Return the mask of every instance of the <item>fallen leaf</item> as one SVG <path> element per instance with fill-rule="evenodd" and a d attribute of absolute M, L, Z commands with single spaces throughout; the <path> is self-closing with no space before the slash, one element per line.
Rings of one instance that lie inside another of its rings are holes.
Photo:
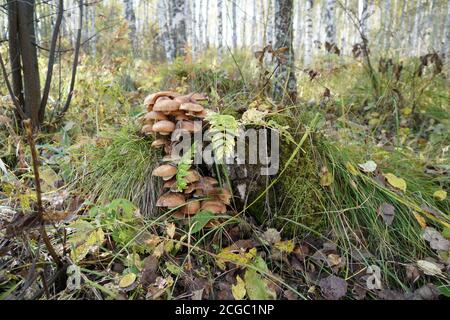
<path fill-rule="evenodd" d="M 346 166 L 347 170 L 353 175 L 358 175 L 358 171 L 352 163 L 348 162 L 347 161 Z"/>
<path fill-rule="evenodd" d="M 281 240 L 280 232 L 273 228 L 268 228 L 263 234 L 263 238 L 268 242 L 271 244 L 278 242 Z"/>
<path fill-rule="evenodd" d="M 331 173 L 327 171 L 323 171 L 321 174 L 320 179 L 320 185 L 325 187 L 326 186 L 330 186 L 333 182 L 333 177 Z"/>
<path fill-rule="evenodd" d="M 422 229 L 426 228 L 427 224 L 426 226 L 426 221 L 424 217 L 418 213 L 417 212 L 413 212 L 415 218 L 419 224 Z"/>
<path fill-rule="evenodd" d="M 128 273 L 121 278 L 119 282 L 119 287 L 122 288 L 126 288 L 132 285 L 135 281 L 137 277 L 136 274 L 132 273 Z"/>
<path fill-rule="evenodd" d="M 174 223 L 170 223 L 166 224 L 166 232 L 168 236 L 172 239 L 173 239 L 173 236 L 174 238 L 176 228 Z"/>
<path fill-rule="evenodd" d="M 245 296 L 246 294 L 245 283 L 240 276 L 237 276 L 236 279 L 237 282 L 236 285 L 232 285 L 232 293 L 235 300 L 242 300 Z"/>
<path fill-rule="evenodd" d="M 441 267 L 435 263 L 424 260 L 421 260 L 417 261 L 417 263 L 418 267 L 424 272 L 424 274 L 432 276 L 441 276 L 442 274 Z"/>
<path fill-rule="evenodd" d="M 248 296 L 250 300 L 270 300 L 276 298 L 276 293 L 271 290 L 267 284 L 267 280 L 262 277 L 259 273 L 252 269 L 247 269 L 244 275 L 245 285 L 246 291 Z"/>
<path fill-rule="evenodd" d="M 362 170 L 363 171 L 367 173 L 370 173 L 375 171 L 377 167 L 377 165 L 374 161 L 370 160 L 362 164 L 358 164 L 358 165 Z"/>
<path fill-rule="evenodd" d="M 384 174 L 384 176 L 387 180 L 389 184 L 395 188 L 403 191 L 404 193 L 406 190 L 406 186 L 407 188 L 406 181 L 403 179 L 398 177 L 391 173 L 386 173 L 388 174 Z"/>
<path fill-rule="evenodd" d="M 329 264 L 330 267 L 337 266 L 341 264 L 342 260 L 342 259 L 339 255 L 335 254 L 329 254 L 327 258 L 327 260 Z"/>
<path fill-rule="evenodd" d="M 382 203 L 378 209 L 378 211 L 377 209 L 378 215 L 381 215 L 386 225 L 390 226 L 393 222 L 395 214 L 395 208 L 393 205 L 386 203 Z"/>
<path fill-rule="evenodd" d="M 370 265 L 372 266 L 369 266 L 366 272 L 369 276 L 366 281 L 366 285 L 369 290 L 373 290 L 375 289 L 380 290 L 382 289 L 381 276 L 381 271 L 379 267 L 375 265 Z"/>
<path fill-rule="evenodd" d="M 438 200 L 441 201 L 445 200 L 447 196 L 447 192 L 444 190 L 438 190 L 434 192 L 433 197 Z"/>
<path fill-rule="evenodd" d="M 280 241 L 274 244 L 274 247 L 283 252 L 290 253 L 293 251 L 295 246 L 293 240 L 287 240 L 285 241 Z"/>
<path fill-rule="evenodd" d="M 435 250 L 448 251 L 450 250 L 450 241 L 444 238 L 438 231 L 431 227 L 426 227 L 422 235 L 422 236 L 425 240 L 429 242 L 431 248 Z"/>
<path fill-rule="evenodd" d="M 347 291 L 347 282 L 343 279 L 334 275 L 331 275 L 321 280 L 320 279 L 319 283 L 323 296 L 328 300 L 338 300 L 346 295 Z"/>

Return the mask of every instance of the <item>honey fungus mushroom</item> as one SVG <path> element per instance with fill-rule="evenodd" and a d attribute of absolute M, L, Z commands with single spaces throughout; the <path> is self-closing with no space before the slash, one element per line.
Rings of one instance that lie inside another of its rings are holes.
<path fill-rule="evenodd" d="M 203 201 L 201 204 L 201 209 L 207 211 L 209 211 L 215 214 L 223 214 L 227 212 L 226 206 L 223 202 L 214 200 L 206 200 L 208 201 Z"/>
<path fill-rule="evenodd" d="M 168 120 L 168 117 L 161 112 L 155 111 L 151 110 L 153 111 L 148 112 L 144 117 L 145 121 L 147 122 L 163 120 Z"/>
<path fill-rule="evenodd" d="M 177 168 L 171 165 L 170 165 L 164 164 L 166 165 L 162 165 L 154 169 L 152 173 L 153 176 L 162 177 L 164 181 L 170 180 L 173 176 L 175 176 L 177 172 Z"/>
<path fill-rule="evenodd" d="M 200 205 L 201 207 L 200 201 L 196 200 L 194 200 L 186 203 L 186 205 L 181 208 L 181 212 L 186 215 L 193 215 L 197 213 L 200 209 Z"/>
<path fill-rule="evenodd" d="M 175 129 L 175 125 L 173 122 L 166 120 L 162 120 L 155 123 L 152 128 L 153 131 L 158 133 L 162 135 L 168 135 L 174 131 Z"/>
<path fill-rule="evenodd" d="M 166 145 L 169 142 L 165 139 L 157 139 L 152 142 L 151 147 L 158 148 L 160 148 Z"/>
<path fill-rule="evenodd" d="M 177 193 L 167 192 L 160 196 L 157 201 L 156 204 L 157 207 L 161 207 L 174 208 L 182 205 L 186 203 L 184 196 L 183 194 Z"/>
<path fill-rule="evenodd" d="M 163 112 L 164 114 L 168 114 L 175 111 L 179 110 L 180 104 L 180 103 L 174 100 L 169 100 L 158 100 L 155 104 L 153 108 L 153 111 Z"/>

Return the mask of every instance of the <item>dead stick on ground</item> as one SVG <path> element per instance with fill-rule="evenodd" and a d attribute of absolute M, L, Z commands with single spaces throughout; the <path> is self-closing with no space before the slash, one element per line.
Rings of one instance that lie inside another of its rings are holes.
<path fill-rule="evenodd" d="M 23 122 L 26 130 L 28 142 L 30 147 L 32 158 L 32 162 L 34 174 L 36 193 L 38 209 L 38 218 L 41 225 L 40 232 L 42 236 L 44 242 L 51 256 L 58 266 L 62 266 L 62 262 L 51 243 L 46 232 L 45 227 L 43 221 L 43 216 L 42 195 L 40 182 L 38 162 L 38 158 L 34 141 L 33 136 L 33 131 L 32 124 L 30 119 L 27 119 Z"/>

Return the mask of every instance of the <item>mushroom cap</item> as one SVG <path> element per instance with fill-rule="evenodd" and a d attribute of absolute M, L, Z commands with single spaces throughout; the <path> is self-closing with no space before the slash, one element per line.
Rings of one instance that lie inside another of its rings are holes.
<path fill-rule="evenodd" d="M 152 130 L 155 132 L 157 132 L 163 135 L 167 135 L 174 131 L 175 129 L 175 125 L 173 122 L 166 120 L 162 120 L 157 122 L 153 125 Z"/>
<path fill-rule="evenodd" d="M 152 127 L 154 126 L 151 124 L 147 124 L 143 126 L 141 130 L 142 133 L 145 134 L 149 134 L 153 133 Z"/>
<path fill-rule="evenodd" d="M 221 214 L 226 213 L 227 210 L 225 205 L 223 202 L 215 200 L 206 200 L 208 201 L 203 201 L 201 204 L 201 209 L 204 210 L 209 211 L 215 214 Z"/>
<path fill-rule="evenodd" d="M 199 112 L 191 112 L 187 113 L 188 115 L 198 118 L 202 119 L 206 117 L 207 115 L 207 114 L 206 110 L 203 110 Z"/>
<path fill-rule="evenodd" d="M 182 103 L 179 108 L 180 110 L 184 110 L 194 112 L 200 112 L 204 110 L 204 107 L 199 104 L 194 103 L 190 102 L 184 102 L 186 103 Z"/>
<path fill-rule="evenodd" d="M 158 148 L 160 148 L 167 144 L 168 141 L 164 139 L 157 139 L 152 142 L 151 147 Z"/>
<path fill-rule="evenodd" d="M 174 98 L 180 95 L 180 94 L 177 93 L 172 91 L 163 91 L 155 93 L 154 93 L 147 96 L 144 100 L 144 106 L 151 110 L 151 109 L 159 98 L 163 97 Z"/>
<path fill-rule="evenodd" d="M 162 112 L 154 111 L 153 110 L 149 112 L 144 116 L 144 118 L 146 121 L 157 120 L 166 120 L 168 119 L 166 115 L 165 116 Z"/>
<path fill-rule="evenodd" d="M 175 120 L 179 121 L 186 120 L 190 120 L 189 116 L 184 113 L 180 114 L 175 115 Z"/>
<path fill-rule="evenodd" d="M 178 121 L 176 126 L 177 128 L 178 129 L 189 132 L 197 132 L 201 130 L 202 130 L 202 125 L 198 120 L 197 122 L 189 120 L 180 120 L 182 121 Z"/>
<path fill-rule="evenodd" d="M 200 210 L 200 205 L 201 207 L 200 201 L 196 200 L 194 200 L 186 203 L 186 205 L 180 210 L 186 215 L 192 215 L 196 213 Z"/>
<path fill-rule="evenodd" d="M 163 189 L 167 189 L 171 188 L 175 183 L 176 185 L 176 180 L 175 178 L 171 178 L 170 180 L 165 181 L 165 183 L 163 185 Z"/>
<path fill-rule="evenodd" d="M 187 185 L 186 189 L 183 190 L 184 193 L 188 194 L 193 192 L 193 191 L 198 189 L 201 188 L 198 182 L 193 182 L 195 183 L 191 183 Z"/>
<path fill-rule="evenodd" d="M 230 204 L 230 200 L 232 196 L 231 192 L 228 189 L 224 188 L 214 188 L 207 191 L 206 194 L 215 198 L 218 199 L 225 204 L 229 205 Z"/>
<path fill-rule="evenodd" d="M 197 170 L 191 169 L 189 171 L 188 169 L 186 176 L 184 178 L 185 180 L 188 184 L 199 181 L 201 177 Z"/>
<path fill-rule="evenodd" d="M 174 176 L 177 172 L 177 168 L 171 165 L 164 164 L 166 165 L 162 165 L 156 168 L 152 171 L 152 176 L 163 177 L 164 180 L 168 180 Z"/>
<path fill-rule="evenodd" d="M 180 103 L 180 104 L 190 102 L 192 102 L 191 97 L 191 95 L 181 95 L 179 96 L 174 98 L 174 100 Z"/>
<path fill-rule="evenodd" d="M 174 208 L 184 204 L 185 203 L 185 199 L 183 194 L 177 193 L 167 192 L 160 196 L 157 201 L 156 204 L 157 207 L 163 207 Z"/>
<path fill-rule="evenodd" d="M 154 111 L 158 111 L 166 113 L 168 113 L 179 110 L 180 104 L 180 103 L 174 100 L 159 100 L 154 104 L 153 109 Z"/>

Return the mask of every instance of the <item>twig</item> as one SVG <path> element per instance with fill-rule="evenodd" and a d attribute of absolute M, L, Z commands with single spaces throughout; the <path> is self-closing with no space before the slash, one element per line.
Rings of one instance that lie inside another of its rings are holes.
<path fill-rule="evenodd" d="M 32 162 L 34 174 L 36 192 L 38 211 L 38 219 L 41 224 L 40 232 L 44 242 L 50 254 L 55 262 L 58 266 L 62 266 L 62 262 L 51 243 L 46 232 L 43 220 L 42 192 L 41 189 L 39 173 L 38 162 L 38 158 L 34 141 L 33 136 L 31 119 L 27 119 L 23 121 L 27 136 L 28 142 L 30 147 L 32 158 Z"/>

